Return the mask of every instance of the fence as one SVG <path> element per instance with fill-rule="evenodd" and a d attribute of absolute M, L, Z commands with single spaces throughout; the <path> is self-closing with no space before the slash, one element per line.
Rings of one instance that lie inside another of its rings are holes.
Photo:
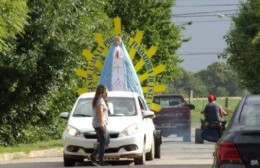
<path fill-rule="evenodd" d="M 241 99 L 241 97 L 218 97 L 216 101 L 219 105 L 221 105 L 224 109 L 234 111 L 238 103 Z M 195 111 L 202 111 L 207 103 L 208 103 L 208 99 L 206 98 L 193 98 L 190 102 L 192 103 L 190 104 L 194 104 L 196 108 Z M 189 101 L 188 99 L 185 99 L 188 103 Z"/>

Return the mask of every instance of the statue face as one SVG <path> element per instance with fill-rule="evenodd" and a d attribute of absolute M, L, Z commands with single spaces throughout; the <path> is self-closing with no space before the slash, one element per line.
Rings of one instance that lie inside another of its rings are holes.
<path fill-rule="evenodd" d="M 120 42 L 120 39 L 116 38 L 115 38 L 114 42 L 115 46 L 119 46 Z"/>

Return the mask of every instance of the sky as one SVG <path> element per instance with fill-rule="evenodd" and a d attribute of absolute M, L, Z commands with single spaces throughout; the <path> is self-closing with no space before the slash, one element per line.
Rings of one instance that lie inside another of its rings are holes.
<path fill-rule="evenodd" d="M 239 5 L 242 0 L 215 0 L 217 1 L 209 0 L 176 0 L 176 4 L 173 8 L 173 21 L 178 25 L 182 24 L 186 22 L 192 21 L 192 25 L 187 25 L 185 30 L 182 32 L 185 38 L 191 38 L 190 42 L 183 43 L 181 47 L 177 50 L 177 54 L 184 60 L 180 65 L 187 71 L 192 72 L 197 72 L 206 69 L 208 65 L 212 64 L 214 62 L 227 62 L 222 59 L 218 59 L 218 55 L 223 52 L 227 45 L 223 37 L 227 34 L 232 24 L 231 17 L 237 13 L 239 8 Z"/>

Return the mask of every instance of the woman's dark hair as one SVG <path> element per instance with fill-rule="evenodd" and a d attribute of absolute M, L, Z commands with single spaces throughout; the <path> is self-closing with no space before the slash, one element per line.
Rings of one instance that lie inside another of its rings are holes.
<path fill-rule="evenodd" d="M 97 101 L 98 100 L 101 95 L 104 100 L 107 106 L 108 108 L 108 106 L 105 93 L 106 93 L 107 89 L 107 87 L 101 84 L 99 85 L 98 86 L 96 90 L 94 98 L 92 102 L 92 107 L 93 109 L 96 105 Z"/>

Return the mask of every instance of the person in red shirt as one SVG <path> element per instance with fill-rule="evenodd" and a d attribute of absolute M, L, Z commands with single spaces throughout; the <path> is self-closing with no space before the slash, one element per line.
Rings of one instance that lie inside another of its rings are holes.
<path fill-rule="evenodd" d="M 217 122 L 221 122 L 222 120 L 222 118 L 220 112 L 221 110 L 219 105 L 215 103 L 214 98 L 214 96 L 212 95 L 208 95 L 208 102 L 209 102 L 205 107 L 203 111 L 205 118 L 205 122 L 212 123 Z"/>

